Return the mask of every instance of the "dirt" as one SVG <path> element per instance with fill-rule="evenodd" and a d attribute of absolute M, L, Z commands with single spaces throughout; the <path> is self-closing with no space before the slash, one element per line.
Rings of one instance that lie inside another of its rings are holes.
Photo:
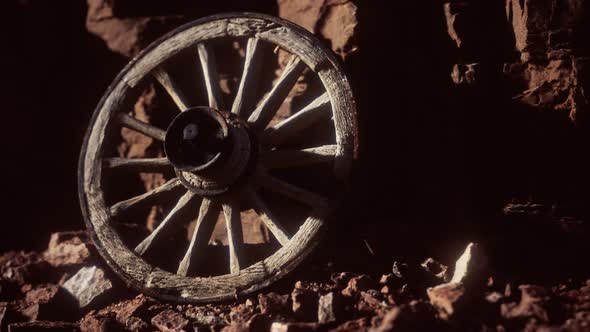
<path fill-rule="evenodd" d="M 149 331 L 397 331 L 422 330 L 455 331 L 459 330 L 508 331 L 524 330 L 587 331 L 590 327 L 590 271 L 549 279 L 525 277 L 516 270 L 507 269 L 493 262 L 498 260 L 511 261 L 504 251 L 513 252 L 519 248 L 508 240 L 512 237 L 527 234 L 527 226 L 536 225 L 539 230 L 550 229 L 559 219 L 538 213 L 544 209 L 539 205 L 531 203 L 519 204 L 514 203 L 504 209 L 506 218 L 525 227 L 517 232 L 504 233 L 503 249 L 469 242 L 453 264 L 446 265 L 431 257 L 420 260 L 417 256 L 394 262 L 380 273 L 363 274 L 337 271 L 338 266 L 345 266 L 346 257 L 328 259 L 340 249 L 336 248 L 330 252 L 325 248 L 291 276 L 257 294 L 221 304 L 192 305 L 161 302 L 128 289 L 111 273 L 83 232 L 54 233 L 45 253 L 25 252 L 9 252 L 0 256 L 0 331 Z M 590 237 L 585 224 L 578 223 L 576 241 L 583 247 Z M 572 242 L 569 231 L 554 233 L 554 238 L 566 236 Z M 582 251 L 579 263 L 583 263 L 588 251 Z M 539 254 L 543 251 L 539 246 L 532 251 Z M 564 256 L 568 251 L 555 249 Z"/>

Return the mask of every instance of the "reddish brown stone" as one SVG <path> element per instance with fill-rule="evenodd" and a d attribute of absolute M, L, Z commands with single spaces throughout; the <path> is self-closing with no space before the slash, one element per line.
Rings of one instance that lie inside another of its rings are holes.
<path fill-rule="evenodd" d="M 372 328 L 368 331 L 373 332 L 407 331 L 433 331 L 439 328 L 435 328 L 433 316 L 428 307 L 424 302 L 418 301 L 410 301 L 409 303 L 394 307 L 390 309 L 382 315 L 374 316 L 371 322 Z"/>
<path fill-rule="evenodd" d="M 30 322 L 10 324 L 8 327 L 8 332 L 34 332 L 38 331 L 55 332 L 69 332 L 80 331 L 78 324 L 65 322 L 43 321 L 36 321 L 34 322 Z"/>
<path fill-rule="evenodd" d="M 16 252 L 14 251 L 3 254 L 0 258 L 0 277 L 7 281 L 14 282 L 20 285 L 27 283 L 35 283 L 54 279 L 56 272 L 50 269 L 50 265 L 38 254 L 33 252 Z"/>
<path fill-rule="evenodd" d="M 117 324 L 117 322 L 114 315 L 94 315 L 90 313 L 81 320 L 80 325 L 80 330 L 83 332 L 100 332 L 119 331 L 121 330 L 121 326 Z"/>
<path fill-rule="evenodd" d="M 363 317 L 358 319 L 347 321 L 344 323 L 339 325 L 335 328 L 330 330 L 330 332 L 338 332 L 361 331 L 367 331 L 367 330 L 370 325 L 370 321 L 367 317 Z"/>
<path fill-rule="evenodd" d="M 148 323 L 141 319 L 136 317 L 129 317 L 125 322 L 125 330 L 129 331 L 138 332 L 149 331 L 149 327 L 150 327 Z"/>
<path fill-rule="evenodd" d="M 114 316 L 119 323 L 124 325 L 133 316 L 145 316 L 147 312 L 147 307 L 155 302 L 141 294 L 134 298 L 129 300 L 119 302 L 102 309 L 96 314 L 101 315 L 109 315 L 114 314 Z"/>
<path fill-rule="evenodd" d="M 332 274 L 330 278 L 334 283 L 334 287 L 338 289 L 344 289 L 348 284 L 351 278 L 355 277 L 355 274 L 348 272 L 339 272 L 341 273 L 336 273 Z"/>
<path fill-rule="evenodd" d="M 184 317 L 181 313 L 176 312 L 172 310 L 165 310 L 160 313 L 154 317 L 153 317 L 151 321 L 152 325 L 156 327 L 159 331 L 166 332 L 177 332 L 184 331 L 184 328 L 189 324 L 189 320 Z"/>
<path fill-rule="evenodd" d="M 465 296 L 465 289 L 463 285 L 459 283 L 452 283 L 452 282 L 427 289 L 427 294 L 432 305 L 438 310 L 440 319 L 449 319 L 456 314 L 457 311 L 462 309 L 466 305 Z"/>
<path fill-rule="evenodd" d="M 318 307 L 318 303 L 319 295 L 317 289 L 314 289 L 310 284 L 299 281 L 295 283 L 295 287 L 291 293 L 292 307 L 293 312 L 297 318 L 306 321 L 313 321 L 317 320 Z"/>
<path fill-rule="evenodd" d="M 365 292 L 361 292 L 359 299 L 356 305 L 356 309 L 361 312 L 373 313 L 380 310 L 384 308 L 383 300 L 382 302 L 381 298 L 381 294 L 375 290 L 370 290 Z"/>
<path fill-rule="evenodd" d="M 60 232 L 52 234 L 49 242 L 48 249 L 44 252 L 43 256 L 45 260 L 55 267 L 77 265 L 83 264 L 90 256 L 90 251 L 88 247 L 88 240 L 85 232 L 81 231 L 75 232 Z"/>
<path fill-rule="evenodd" d="M 362 291 L 365 291 L 372 288 L 376 288 L 376 283 L 369 277 L 365 275 L 360 276 L 351 278 L 349 281 L 347 286 L 342 292 L 343 295 L 350 296 L 355 295 Z"/>
<path fill-rule="evenodd" d="M 330 42 L 332 50 L 338 54 L 344 59 L 347 55 L 356 50 L 353 40 L 358 23 L 357 16 L 357 7 L 352 1 L 316 0 L 307 0 L 303 1 L 293 0 L 278 0 L 279 16 L 295 23 L 314 33 L 315 33 L 326 39 Z"/>
<path fill-rule="evenodd" d="M 261 314 L 285 313 L 290 311 L 289 300 L 289 294 L 281 295 L 273 292 L 265 294 L 258 294 L 258 300 Z"/>
<path fill-rule="evenodd" d="M 25 301 L 29 306 L 31 308 L 35 308 L 36 314 L 36 319 L 45 320 L 75 320 L 78 314 L 78 307 L 74 298 L 62 288 L 54 284 L 46 284 L 44 285 L 40 285 L 27 292 L 25 296 Z"/>
<path fill-rule="evenodd" d="M 152 41 L 181 22 L 183 18 L 176 16 L 140 17 L 123 18 L 116 15 L 115 7 L 118 1 L 114 0 L 87 0 L 88 6 L 88 11 L 86 19 L 86 28 L 92 33 L 102 38 L 110 49 L 125 56 L 130 57 L 136 54 Z"/>
<path fill-rule="evenodd" d="M 245 304 L 239 304 L 232 307 L 229 316 L 231 323 L 245 323 L 249 321 L 254 314 L 254 306 Z M 217 316 L 211 315 L 198 315 L 198 321 L 202 322 L 202 324 L 207 325 L 213 326 L 220 325 L 226 325 L 227 321 Z"/>
<path fill-rule="evenodd" d="M 185 315 L 197 324 L 201 326 L 205 326 L 216 327 L 229 325 L 230 323 L 226 317 L 221 317 L 222 312 L 209 307 L 191 306 L 185 311 Z M 232 323 L 245 323 L 253 313 L 253 308 L 249 306 L 240 305 L 231 309 L 229 316 Z"/>
<path fill-rule="evenodd" d="M 532 285 L 521 285 L 519 288 L 521 292 L 521 299 L 518 304 L 513 302 L 509 303 L 505 303 L 501 305 L 501 314 L 506 319 L 511 319 L 534 318 L 542 322 L 549 322 L 549 315 L 545 307 L 545 305 L 549 297 L 547 290 L 541 287 Z"/>

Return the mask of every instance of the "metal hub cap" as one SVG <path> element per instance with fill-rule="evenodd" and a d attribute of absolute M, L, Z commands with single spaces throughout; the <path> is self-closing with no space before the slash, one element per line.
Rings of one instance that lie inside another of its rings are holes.
<path fill-rule="evenodd" d="M 245 124 L 229 113 L 223 113 L 213 108 L 207 107 L 195 107 L 182 112 L 172 121 L 166 133 L 164 147 L 167 156 L 184 186 L 191 191 L 204 195 L 216 195 L 224 192 L 239 179 L 244 175 L 251 158 L 251 136 L 248 132 Z"/>

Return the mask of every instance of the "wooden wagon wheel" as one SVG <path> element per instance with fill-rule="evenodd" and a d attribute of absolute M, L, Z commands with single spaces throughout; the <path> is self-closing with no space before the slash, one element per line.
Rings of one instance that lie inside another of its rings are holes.
<path fill-rule="evenodd" d="M 83 214 L 98 250 L 111 267 L 127 284 L 151 296 L 181 302 L 201 302 L 227 300 L 259 290 L 292 270 L 313 249 L 338 196 L 328 197 L 290 182 L 272 173 L 276 168 L 285 174 L 297 169 L 305 185 L 307 173 L 300 170 L 309 165 L 328 165 L 331 174 L 339 183 L 346 182 L 355 148 L 355 106 L 349 84 L 332 53 L 307 31 L 289 22 L 259 14 L 238 13 L 208 17 L 186 24 L 155 42 L 131 61 L 113 82 L 95 110 L 81 152 L 79 168 L 79 193 Z M 178 114 L 165 130 L 130 116 L 130 101 L 151 79 L 159 83 L 178 107 Z M 242 41 L 245 51 L 242 75 L 231 107 L 224 108 L 219 85 L 218 64 L 215 60 L 214 44 L 228 39 Z M 119 218 L 134 209 L 166 201 L 172 202 L 172 208 L 158 226 L 136 246 L 126 244 L 114 226 Z M 243 261 L 241 212 L 245 207 L 251 207 L 276 240 L 278 249 L 267 257 L 248 266 Z M 198 211 L 194 231 L 176 271 L 167 271 L 146 261 L 144 255 L 157 245 L 163 248 L 182 245 L 168 240 L 168 231 L 182 224 L 182 216 L 187 210 Z M 123 170 L 134 172 L 170 171 L 173 177 L 163 185 L 137 196 L 110 203 L 105 187 L 116 187 L 108 175 Z M 207 257 L 199 257 L 208 246 L 212 230 L 220 213 L 224 216 L 227 228 L 229 273 L 210 276 L 195 276 L 192 271 L 207 262 Z M 168 62 L 187 53 L 202 70 L 208 106 L 193 105 L 174 74 L 166 69 Z M 165 157 L 128 159 L 114 156 L 112 138 L 120 135 L 122 127 L 163 142 Z M 303 71 L 318 77 L 324 90 L 303 108 L 279 122 L 270 122 Z M 254 100 L 254 87 L 261 78 L 259 71 L 269 63 L 261 60 L 261 49 L 270 45 L 292 54 L 291 59 L 268 93 L 260 101 Z M 290 235 L 264 197 L 264 193 L 283 197 L 304 210 L 302 222 Z M 288 148 L 289 143 L 311 135 L 306 132 L 314 125 L 332 133 L 333 142 L 297 149 Z"/>

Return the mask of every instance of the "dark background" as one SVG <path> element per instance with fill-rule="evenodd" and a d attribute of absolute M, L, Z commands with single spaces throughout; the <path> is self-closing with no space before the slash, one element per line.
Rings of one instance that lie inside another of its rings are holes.
<path fill-rule="evenodd" d="M 360 141 L 359 160 L 355 163 L 352 194 L 330 231 L 341 245 L 369 241 L 375 250 L 390 250 L 412 241 L 417 246 L 433 246 L 445 239 L 447 247 L 464 248 L 464 240 L 485 238 L 495 226 L 504 205 L 514 199 L 531 200 L 557 205 L 561 213 L 587 219 L 589 213 L 588 130 L 574 127 L 566 113 L 533 110 L 514 103 L 511 98 L 512 86 L 502 78 L 502 62 L 515 60 L 514 37 L 506 26 L 503 3 L 488 5 L 485 9 L 488 14 L 472 33 L 477 41 L 468 54 L 483 61 L 484 80 L 476 87 L 458 87 L 452 84 L 449 74 L 459 55 L 447 34 L 442 5 L 434 2 L 388 1 L 359 5 L 358 51 L 349 56 L 344 67 L 351 80 L 358 103 Z M 2 209 L 0 237 L 0 251 L 11 249 L 44 249 L 52 231 L 83 228 L 78 204 L 76 171 L 79 151 L 84 133 L 94 108 L 107 87 L 128 60 L 108 50 L 101 39 L 88 33 L 85 28 L 86 4 L 80 0 L 40 1 L 7 1 L 2 22 L 2 153 Z M 189 5 L 179 0 L 147 5 L 140 0 L 128 2 L 128 12 L 138 16 L 149 15 L 182 14 L 191 19 L 221 12 L 247 10 L 277 15 L 276 2 L 212 1 Z"/>

